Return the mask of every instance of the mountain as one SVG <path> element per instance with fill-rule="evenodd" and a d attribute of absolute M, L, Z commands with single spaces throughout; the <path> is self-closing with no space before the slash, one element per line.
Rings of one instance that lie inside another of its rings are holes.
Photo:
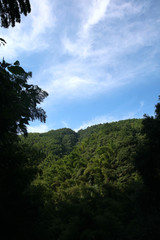
<path fill-rule="evenodd" d="M 6 197 L 7 201 L 12 202 L 12 207 L 7 208 L 12 210 L 13 214 L 12 219 L 17 216 L 15 221 L 12 221 L 12 229 L 21 226 L 22 239 L 47 240 L 76 240 L 104 240 L 108 239 L 113 240 L 134 240 L 159 239 L 160 235 L 159 223 L 160 221 L 160 195 L 159 186 L 160 182 L 159 171 L 160 168 L 159 163 L 160 156 L 159 151 L 160 144 L 159 137 L 160 128 L 159 121 L 151 117 L 147 117 L 144 119 L 132 119 L 115 122 L 96 125 L 77 132 L 67 128 L 56 130 L 52 130 L 46 133 L 29 133 L 27 138 L 20 136 L 18 146 L 18 153 L 17 157 L 18 167 L 11 171 L 9 180 L 12 184 L 10 198 Z M 11 210 L 6 217 L 10 215 Z"/>

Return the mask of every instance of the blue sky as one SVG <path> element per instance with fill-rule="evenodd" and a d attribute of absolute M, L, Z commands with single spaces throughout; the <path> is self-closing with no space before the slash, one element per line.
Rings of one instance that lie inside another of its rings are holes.
<path fill-rule="evenodd" d="M 40 123 L 39 121 L 31 122 L 28 128 L 29 132 L 44 132 L 54 129 L 68 127 L 76 131 L 83 128 L 96 124 L 121 120 L 131 118 L 142 118 L 144 113 L 154 115 L 154 107 L 158 100 L 160 93 L 160 0 L 96 0 L 30 0 L 32 8 L 32 12 L 27 17 L 23 17 L 21 23 L 16 25 L 16 27 L 7 29 L 1 29 L 0 36 L 7 41 L 7 45 L 0 50 L 0 58 L 12 63 L 19 60 L 23 68 L 27 71 L 32 71 L 33 75 L 29 82 L 39 86 L 48 92 L 49 96 L 41 105 L 47 113 L 47 120 L 45 124 Z"/>

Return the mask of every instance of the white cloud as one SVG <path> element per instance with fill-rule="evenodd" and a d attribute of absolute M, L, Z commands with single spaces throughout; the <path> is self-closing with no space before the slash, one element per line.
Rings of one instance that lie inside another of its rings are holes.
<path fill-rule="evenodd" d="M 141 101 L 140 104 L 140 108 L 143 108 L 144 104 L 144 101 Z"/>
<path fill-rule="evenodd" d="M 51 28 L 55 25 L 56 19 L 54 15 L 53 17 L 52 6 L 51 1 L 47 0 L 43 0 L 40 5 L 39 0 L 31 0 L 33 1 L 32 8 L 32 13 L 31 17 L 32 29 L 31 35 L 33 38 L 40 34 L 46 33 L 47 29 Z"/>
<path fill-rule="evenodd" d="M 110 2 L 110 0 L 91 0 L 93 1 L 89 1 L 89 3 L 87 7 L 85 5 L 85 8 L 86 12 L 84 17 L 83 15 L 84 21 L 82 27 L 82 33 L 84 34 L 88 34 L 89 29 L 99 22 L 105 17 L 106 10 Z"/>
<path fill-rule="evenodd" d="M 120 117 L 108 115 L 107 116 L 103 115 L 104 116 L 98 116 L 91 120 L 87 122 L 81 123 L 83 124 L 79 127 L 73 130 L 77 132 L 78 131 L 81 129 L 86 129 L 86 128 L 94 125 L 107 123 L 114 122 L 121 120 L 130 119 L 134 117 L 135 116 L 135 112 L 130 112 L 125 115 Z"/>
<path fill-rule="evenodd" d="M 49 129 L 47 125 L 45 124 L 38 124 L 40 125 L 32 126 L 28 126 L 27 128 L 28 132 L 37 133 L 43 133 L 49 131 Z"/>
<path fill-rule="evenodd" d="M 66 54 L 69 54 L 72 58 L 73 64 L 76 60 L 83 72 L 83 74 L 69 70 L 74 68 L 71 63 L 66 72 L 65 72 L 62 65 L 62 70 L 64 75 L 57 79 L 52 86 L 56 88 L 62 84 L 62 89 L 68 93 L 70 88 L 71 92 L 70 95 L 77 95 L 77 92 L 83 96 L 99 93 L 124 85 L 131 83 L 133 81 L 137 81 L 137 79 L 151 71 L 154 71 L 156 67 L 154 60 L 157 53 L 160 52 L 159 45 L 159 38 L 160 32 L 159 27 L 159 20 L 152 15 L 148 17 L 149 7 L 149 2 L 144 1 L 138 2 L 128 1 L 126 2 L 114 0 L 110 1 L 95 1 L 82 1 L 83 5 L 81 17 L 81 24 L 73 36 L 65 33 L 65 37 L 63 37 L 62 42 Z M 75 87 L 73 92 L 73 83 L 71 79 L 75 79 Z"/>
<path fill-rule="evenodd" d="M 62 123 L 65 128 L 69 128 L 69 126 L 66 121 L 62 121 Z"/>
<path fill-rule="evenodd" d="M 130 16 L 138 14 L 142 14 L 144 10 L 145 4 L 143 2 L 140 4 L 139 4 L 132 2 L 115 1 L 111 1 L 111 4 L 109 6 L 108 12 L 106 16 L 106 18 L 113 19 L 121 19 L 127 16 Z"/>
<path fill-rule="evenodd" d="M 124 55 L 138 52 L 139 49 L 146 47 L 153 46 L 155 41 L 159 38 L 160 31 L 158 29 L 158 22 L 159 21 L 155 22 L 154 18 L 145 18 L 144 22 L 141 16 L 146 14 L 149 4 L 143 1 L 139 3 L 118 1 L 114 0 L 110 1 L 106 0 L 94 0 L 92 1 L 87 1 L 83 2 L 83 8 L 80 10 L 83 12 L 80 26 L 74 34 L 75 35 L 71 37 L 65 33 L 62 39 L 62 43 L 64 48 L 65 53 L 69 53 L 71 55 L 75 57 L 79 57 L 83 59 L 88 58 L 94 58 L 95 61 L 101 59 L 105 59 L 106 64 L 111 64 L 114 60 L 115 64 Z"/>
<path fill-rule="evenodd" d="M 105 14 L 110 1 L 111 0 L 93 0 L 91 1 L 85 1 L 82 6 L 83 6 L 82 11 L 83 12 L 82 16 L 81 25 L 79 30 L 77 33 L 77 40 L 73 41 L 68 37 L 66 36 L 63 37 L 62 41 L 64 48 L 64 50 L 73 55 L 74 56 L 79 56 L 83 58 L 89 57 L 92 46 L 92 42 L 93 42 L 90 36 L 90 32 L 91 28 L 92 28 L 102 20 L 105 18 Z"/>
<path fill-rule="evenodd" d="M 20 52 L 24 51 L 28 51 L 26 52 L 35 51 L 41 51 L 48 47 L 49 47 L 49 45 L 47 37 L 47 32 L 55 26 L 56 19 L 53 13 L 51 0 L 45 0 L 41 1 L 41 4 L 39 4 L 39 0 L 31 0 L 31 3 L 32 9 L 31 13 L 26 16 L 28 17 L 22 17 L 21 23 L 19 25 L 18 22 L 14 28 L 4 29 L 1 30 L 1 37 L 5 39 L 7 43 L 5 47 L 1 48 L 0 56 L 1 58 L 3 57 L 11 59 L 17 57 Z"/>
<path fill-rule="evenodd" d="M 154 59 L 155 55 L 160 51 L 158 43 L 160 32 L 158 19 L 155 21 L 153 14 L 149 17 L 146 10 L 149 5 L 146 1 L 134 2 L 135 1 L 103 0 L 89 0 L 73 1 L 78 8 L 75 12 L 79 11 L 79 15 L 73 25 L 77 27 L 73 31 L 72 24 L 72 19 L 68 20 L 70 18 L 69 11 L 74 10 L 71 6 L 67 5 L 67 12 L 64 0 L 58 6 L 62 5 L 61 9 L 55 10 L 51 0 L 43 0 L 40 5 L 39 0 L 31 0 L 32 9 L 32 13 L 23 18 L 22 22 L 14 28 L 9 30 L 7 39 L 8 43 L 5 47 L 1 47 L 0 55 L 12 58 L 20 52 L 31 51 L 45 51 L 49 56 L 44 64 L 43 62 L 40 70 L 37 68 L 38 73 L 33 72 L 33 82 L 49 92 L 50 95 L 47 101 L 55 101 L 61 98 L 69 99 L 85 98 L 104 93 L 135 81 L 141 81 L 140 77 L 155 68 Z M 56 22 L 57 26 L 57 34 L 51 34 Z M 51 40 L 53 38 L 52 42 L 48 39 L 48 35 Z M 55 14 L 60 17 L 56 19 Z M 143 18 L 140 16 L 143 12 Z M 57 41 L 57 45 L 53 44 Z"/>
<path fill-rule="evenodd" d="M 76 40 L 75 42 L 71 41 L 69 37 L 65 36 L 62 39 L 62 43 L 64 48 L 64 52 L 68 53 L 74 56 L 79 56 L 77 57 L 85 58 L 89 56 L 90 54 L 92 43 L 91 39 L 88 38 L 84 39 L 84 35 L 81 39 L 81 37 Z"/>
<path fill-rule="evenodd" d="M 121 120 L 129 119 L 134 117 L 135 113 L 130 112 L 130 114 L 129 112 L 126 116 L 120 117 L 116 117 L 108 115 L 109 116 L 98 116 L 91 120 L 87 122 L 83 122 L 81 126 L 75 129 L 73 130 L 77 132 L 80 131 L 78 130 L 89 128 L 87 127 L 93 126 L 98 124 L 102 124 L 106 123 L 115 122 Z"/>
<path fill-rule="evenodd" d="M 56 65 L 50 68 L 48 68 L 35 78 L 39 81 L 40 77 L 42 79 L 46 78 L 48 81 L 43 81 L 43 85 L 41 87 L 47 91 L 49 95 L 45 102 L 51 102 L 53 105 L 57 100 L 64 99 L 62 100 L 73 99 L 77 100 L 82 99 L 89 98 L 102 93 L 105 93 L 111 90 L 127 84 L 126 78 L 122 79 L 121 80 L 121 76 L 117 77 L 114 80 L 113 76 L 106 72 L 107 73 L 101 73 L 100 69 L 98 72 L 98 66 L 88 65 L 82 62 L 73 62 Z"/>
<path fill-rule="evenodd" d="M 86 128 L 94 125 L 101 124 L 109 122 L 113 122 L 117 120 L 113 117 L 111 116 L 98 116 L 93 119 L 87 122 L 83 122 L 81 126 L 73 130 L 77 132 L 78 131 L 81 129 L 86 129 Z"/>
<path fill-rule="evenodd" d="M 80 77 L 71 75 L 73 76 L 64 76 L 63 78 L 57 79 L 52 81 L 51 85 L 50 85 L 45 89 L 50 93 L 54 92 L 54 95 L 62 97 L 67 96 L 70 98 L 77 97 L 80 95 L 84 95 L 86 92 L 87 90 L 87 94 L 88 96 L 92 87 L 92 93 L 94 90 L 96 84 L 97 86 L 97 83 L 92 80 L 80 78 Z"/>
<path fill-rule="evenodd" d="M 117 114 L 112 115 L 108 115 L 98 116 L 94 118 L 89 121 L 85 122 L 83 122 L 81 126 L 73 130 L 77 132 L 78 131 L 81 129 L 86 129 L 88 127 L 99 124 L 114 122 L 122 120 L 130 119 L 138 117 L 137 118 L 144 116 L 143 115 L 142 113 L 141 115 L 141 111 L 144 105 L 144 103 L 142 100 L 139 105 L 141 105 L 134 110 L 126 113 L 127 114 L 123 114 L 115 115 Z"/>

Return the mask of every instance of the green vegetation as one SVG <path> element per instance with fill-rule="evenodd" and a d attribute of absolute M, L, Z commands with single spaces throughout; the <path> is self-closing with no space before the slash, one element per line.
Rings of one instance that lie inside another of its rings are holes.
<path fill-rule="evenodd" d="M 79 240 L 106 239 L 138 240 L 149 239 L 158 239 L 160 235 L 159 225 L 160 221 L 160 193 L 159 189 L 160 177 L 160 157 L 159 153 L 160 141 L 160 137 L 159 103 L 156 106 L 156 113 L 155 117 L 151 117 L 147 116 L 143 119 L 133 119 L 93 126 L 75 133 L 73 130 L 65 128 L 64 129 L 54 130 L 42 134 L 38 133 L 30 133 L 27 138 L 20 136 L 16 151 L 14 157 L 18 163 L 14 169 L 14 172 L 10 171 L 8 195 L 5 198 L 5 219 L 7 226 L 13 230 L 13 239 L 47 239 L 66 240 L 75 239 Z"/>
<path fill-rule="evenodd" d="M 15 240 L 101 240 L 155 240 L 160 239 L 160 136 L 160 103 L 156 104 L 155 117 L 145 115 L 144 119 L 134 119 L 97 125 L 81 130 L 77 133 L 70 129 L 53 130 L 42 134 L 34 133 L 27 134 L 27 126 L 30 120 L 38 119 L 45 123 L 46 116 L 45 111 L 36 106 L 41 103 L 48 94 L 37 86 L 29 85 L 27 81 L 31 74 L 24 71 L 17 60 L 14 64 L 8 64 L 3 60 L 0 64 L 0 141 L 0 202 L 1 224 L 1 234 L 4 240 L 10 239 Z M 29 1 L 6 1 L 0 0 L 1 15 L 1 23 L 2 27 L 14 26 L 15 22 L 20 20 L 18 14 L 23 13 L 27 15 L 30 11 Z M 5 45 L 5 40 L 0 38 L 0 43 Z"/>
<path fill-rule="evenodd" d="M 24 71 L 17 60 L 13 65 L 3 61 L 0 65 L 0 98 L 1 102 L 0 111 L 1 118 L 0 133 L 0 183 L 1 195 L 0 210 L 3 221 L 2 226 L 2 235 L 8 240 L 12 231 L 12 239 L 54 240 L 68 240 L 72 239 L 81 240 L 103 240 L 107 239 L 114 240 L 135 240 L 157 239 L 160 235 L 159 225 L 160 221 L 160 193 L 159 189 L 160 181 L 160 103 L 156 104 L 155 117 L 146 116 L 142 119 L 133 119 L 93 126 L 78 132 L 66 128 L 47 132 L 42 134 L 34 133 L 27 134 L 27 126 L 30 120 L 38 119 L 44 123 L 46 116 L 45 111 L 37 106 L 48 94 L 37 86 L 29 85 L 27 81 L 31 74 Z"/>

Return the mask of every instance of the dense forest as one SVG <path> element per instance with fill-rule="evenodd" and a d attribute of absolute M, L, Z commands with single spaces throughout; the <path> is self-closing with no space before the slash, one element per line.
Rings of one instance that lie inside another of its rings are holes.
<path fill-rule="evenodd" d="M 160 193 L 159 189 L 160 179 L 160 156 L 159 152 L 160 146 L 160 129 L 159 102 L 156 106 L 157 114 L 153 117 L 145 116 L 144 119 L 132 119 L 109 123 L 96 125 L 83 130 L 78 131 L 77 133 L 70 129 L 65 128 L 57 130 L 52 130 L 46 133 L 31 133 L 25 138 L 22 134 L 11 149 L 12 155 L 11 162 L 1 172 L 1 180 L 3 180 L 1 191 L 3 203 L 1 209 L 6 238 L 12 231 L 12 239 L 44 239 L 49 240 L 53 239 L 66 240 L 75 239 L 79 240 L 106 239 L 140 240 L 145 239 L 159 239 L 160 235 Z"/>
<path fill-rule="evenodd" d="M 46 114 L 39 104 L 49 95 L 36 85 L 28 84 L 28 79 L 32 76 L 32 72 L 26 72 L 17 60 L 14 64 L 7 63 L 4 59 L 0 64 L 0 199 L 1 235 L 2 239 L 23 240 L 153 240 L 160 239 L 160 108 L 160 102 L 155 105 L 155 116 L 144 115 L 144 119 L 131 119 L 109 123 L 96 125 L 77 132 L 67 128 L 56 130 L 52 130 L 46 133 L 27 133 L 27 124 L 36 119 L 45 122 Z M 21 14 L 27 15 L 31 11 L 30 0 L 0 0 L 0 9 L 1 27 L 15 26 L 15 22 L 21 22 Z M 0 37 L 0 44 L 5 45 L 6 41 Z"/>

